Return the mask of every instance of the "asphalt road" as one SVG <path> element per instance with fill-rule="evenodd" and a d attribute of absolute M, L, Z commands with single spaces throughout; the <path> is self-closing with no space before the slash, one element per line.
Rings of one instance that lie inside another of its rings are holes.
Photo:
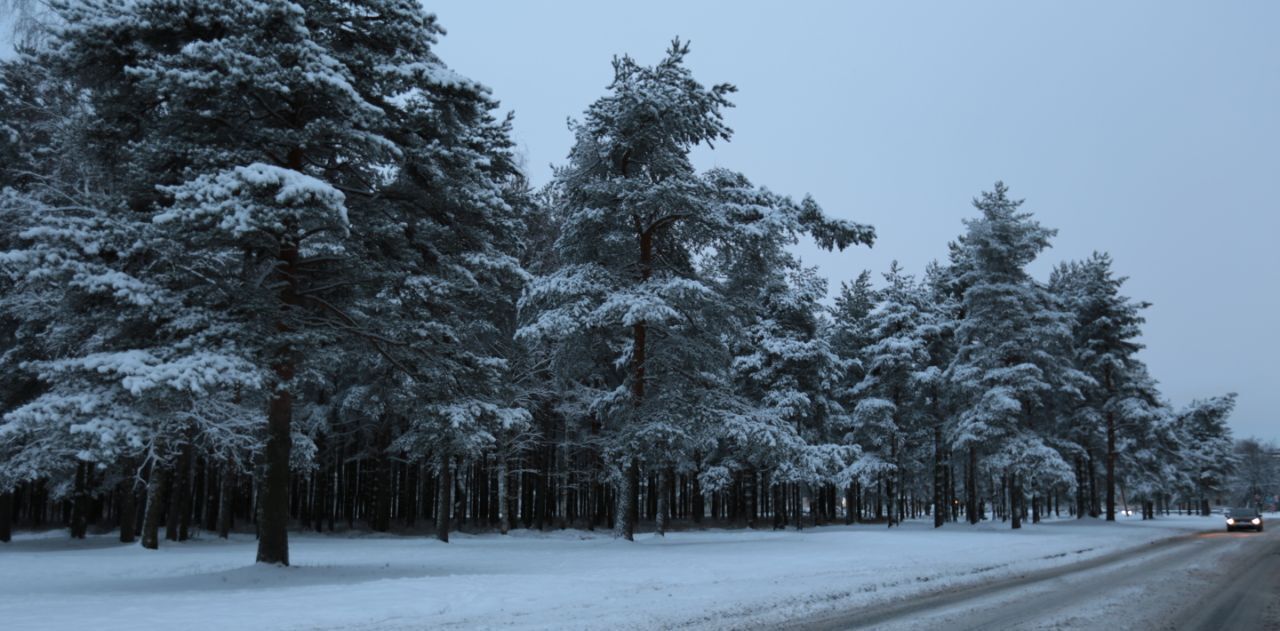
<path fill-rule="evenodd" d="M 1121 629 L 1190 630 L 1247 629 L 1251 631 L 1280 630 L 1280 522 L 1273 522 L 1271 532 L 1210 532 L 1171 539 L 1090 560 L 961 589 L 943 591 L 898 602 L 798 620 L 784 628 L 826 630 L 865 629 L 932 629 L 961 630 L 1117 628 Z"/>

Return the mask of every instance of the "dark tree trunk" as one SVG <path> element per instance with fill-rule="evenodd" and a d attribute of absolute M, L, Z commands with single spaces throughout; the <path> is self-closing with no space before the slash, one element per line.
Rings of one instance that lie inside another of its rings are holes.
<path fill-rule="evenodd" d="M 389 456 L 384 453 L 378 457 L 376 467 L 375 494 L 375 508 L 372 521 L 373 530 L 379 532 L 387 532 L 390 527 L 392 502 L 392 468 Z"/>
<path fill-rule="evenodd" d="M 124 543 L 133 543 L 136 539 L 136 525 L 135 521 L 137 512 L 136 501 L 136 483 L 134 466 L 130 463 L 126 465 L 124 478 L 119 484 L 120 502 L 119 525 L 119 542 Z"/>
<path fill-rule="evenodd" d="M 72 538 L 84 539 L 86 535 L 89 504 L 89 498 L 87 488 L 87 478 L 89 474 L 89 463 L 78 461 L 74 481 L 74 493 L 72 501 L 72 513 L 70 521 L 70 533 Z"/>
<path fill-rule="evenodd" d="M 705 499 L 701 490 L 698 476 L 695 471 L 690 477 L 690 487 L 691 501 L 692 521 L 696 524 L 701 524 L 705 513 Z"/>
<path fill-rule="evenodd" d="M 292 405 L 291 382 L 295 376 L 296 362 L 291 350 L 286 347 L 279 350 L 272 367 L 277 379 L 268 409 L 267 422 L 267 442 L 265 450 L 265 475 L 259 495 L 258 547 L 256 558 L 257 563 L 289 565 L 288 543 L 290 468 Z M 284 312 L 302 307 L 302 300 L 298 292 L 298 250 L 296 244 L 286 243 L 277 254 L 278 273 L 282 282 L 280 291 L 281 317 L 275 327 L 283 338 L 292 332 L 284 317 Z M 288 158 L 291 167 L 301 171 L 303 157 L 301 149 L 293 149 Z"/>
<path fill-rule="evenodd" d="M 946 492 L 947 478 L 943 458 L 943 443 L 942 428 L 940 424 L 934 427 L 934 509 L 934 528 L 940 528 L 945 522 L 947 508 L 946 503 Z"/>
<path fill-rule="evenodd" d="M 658 473 L 657 496 L 656 530 L 658 535 L 665 535 L 666 528 L 671 518 L 671 505 L 670 498 L 668 494 L 668 487 L 673 473 L 668 467 L 661 467 Z"/>
<path fill-rule="evenodd" d="M 966 515 L 967 519 L 970 524 L 977 524 L 980 519 L 977 491 L 977 456 L 976 447 L 971 445 L 968 449 L 968 464 L 966 472 L 965 486 L 966 498 Z"/>
<path fill-rule="evenodd" d="M 1114 413 L 1108 411 L 1106 415 L 1107 429 L 1107 451 L 1105 464 L 1106 468 L 1105 478 L 1106 494 L 1106 521 L 1115 521 L 1116 495 L 1116 480 L 1115 475 L 1116 455 L 1116 429 Z"/>
<path fill-rule="evenodd" d="M 1096 479 L 1096 468 L 1091 453 L 1087 460 L 1089 487 L 1089 516 L 1096 518 L 1100 515 Z"/>
<path fill-rule="evenodd" d="M 220 485 L 220 494 L 217 529 L 219 537 L 224 539 L 228 538 L 233 525 L 235 496 L 236 498 L 237 475 L 234 466 L 229 463 L 223 467 Z"/>
<path fill-rule="evenodd" d="M 219 482 L 221 478 L 214 459 L 206 457 L 204 469 L 204 491 L 205 499 L 203 513 L 203 530 L 209 533 L 217 532 L 218 528 L 219 507 L 221 499 Z"/>
<path fill-rule="evenodd" d="M 453 479 L 450 467 L 450 457 L 444 455 L 440 460 L 440 469 L 437 481 L 437 495 L 436 524 L 437 538 L 443 542 L 449 542 L 450 518 L 453 510 L 452 503 Z"/>
<path fill-rule="evenodd" d="M 1020 529 L 1022 525 L 1022 494 L 1020 482 L 1016 473 L 1010 473 L 1008 477 L 1009 495 L 1009 511 L 1011 519 L 1012 529 Z"/>
<path fill-rule="evenodd" d="M 185 541 L 189 539 L 191 522 L 193 516 L 192 507 L 193 499 L 192 478 L 191 474 L 194 464 L 194 459 L 192 453 L 194 447 L 188 442 L 184 447 L 179 465 L 179 474 L 181 481 L 180 494 L 178 498 L 179 525 L 178 532 L 178 541 Z"/>
<path fill-rule="evenodd" d="M 12 522 L 13 510 L 13 491 L 6 491 L 0 494 L 0 543 L 6 543 L 11 541 Z"/>
<path fill-rule="evenodd" d="M 507 461 L 504 456 L 499 455 L 497 459 L 498 478 L 497 483 L 498 507 L 498 522 L 500 533 L 504 535 L 508 534 L 510 529 L 510 508 L 508 494 L 509 475 Z M 594 524 L 594 517 L 592 521 Z"/>
<path fill-rule="evenodd" d="M 1082 519 L 1086 513 L 1086 498 L 1087 480 L 1084 468 L 1086 463 L 1083 458 L 1077 456 L 1076 463 L 1077 477 L 1075 506 L 1077 519 Z"/>
<path fill-rule="evenodd" d="M 165 539 L 169 541 L 178 541 L 179 496 L 182 492 L 181 458 L 180 456 L 172 470 L 166 469 L 167 495 L 165 525 Z"/>
<path fill-rule="evenodd" d="M 149 549 L 158 549 L 159 543 L 159 527 L 161 516 L 161 503 L 164 497 L 166 489 L 167 470 L 164 464 L 158 461 L 153 461 L 147 488 L 146 504 L 143 522 L 142 541 L 142 547 Z"/>
<path fill-rule="evenodd" d="M 402 466 L 402 481 L 400 496 L 400 516 L 406 527 L 414 527 L 418 510 L 417 502 L 420 467 L 417 463 L 407 463 Z M 319 531 L 319 518 L 317 518 L 317 531 Z"/>
<path fill-rule="evenodd" d="M 265 478 L 260 486 L 257 530 L 259 535 L 256 562 L 289 566 L 288 542 L 289 502 L 292 401 L 292 395 L 285 384 L 293 378 L 294 366 L 290 360 L 282 360 L 274 369 L 281 383 L 277 385 L 269 405 L 268 416 L 268 437 L 265 452 Z"/>
<path fill-rule="evenodd" d="M 615 535 L 630 541 L 634 541 L 634 533 L 639 507 L 639 482 L 638 461 L 633 455 L 627 464 L 622 486 L 619 490 L 618 518 L 615 524 Z M 647 322 L 641 321 L 633 324 L 633 342 L 631 362 L 631 386 L 633 405 L 638 409 L 643 406 L 645 397 Z M 639 250 L 640 272 L 639 283 L 647 282 L 652 275 L 653 245 L 653 227 L 645 227 L 639 236 Z"/>

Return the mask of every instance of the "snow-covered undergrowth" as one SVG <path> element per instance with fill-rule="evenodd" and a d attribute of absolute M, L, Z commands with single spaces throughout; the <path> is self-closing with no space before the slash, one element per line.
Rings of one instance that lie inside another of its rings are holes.
<path fill-rule="evenodd" d="M 1146 523 L 1133 517 L 1114 524 L 1091 520 L 1051 521 L 1012 532 L 1003 524 L 951 524 L 938 531 L 922 520 L 889 531 L 882 526 L 832 526 L 796 532 L 721 530 L 638 535 L 634 544 L 612 539 L 607 533 L 514 531 L 511 535 L 456 535 L 449 545 L 428 538 L 379 535 L 338 536 L 291 534 L 292 568 L 254 566 L 254 538 L 240 534 L 227 541 L 209 537 L 147 551 L 105 535 L 74 542 L 62 532 L 17 535 L 12 543 L 0 546 L 0 617 L 10 629 L 136 629 L 142 626 L 176 629 L 234 629 L 645 628 L 687 626 L 710 628 L 761 626 L 832 608 L 848 608 L 959 584 L 990 580 L 1040 568 L 1072 562 L 1188 532 L 1221 528 L 1220 518 L 1170 516 Z"/>

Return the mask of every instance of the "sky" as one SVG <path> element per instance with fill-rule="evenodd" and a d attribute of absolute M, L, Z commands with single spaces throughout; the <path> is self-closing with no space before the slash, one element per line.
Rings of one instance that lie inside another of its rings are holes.
<path fill-rule="evenodd" d="M 657 61 L 675 35 L 693 42 L 688 64 L 704 84 L 731 82 L 739 88 L 726 119 L 735 132 L 732 142 L 696 152 L 697 166 L 732 168 L 777 192 L 812 196 L 832 215 L 875 225 L 879 236 L 874 247 L 829 254 L 803 243 L 798 252 L 837 286 L 867 268 L 880 275 L 894 259 L 917 274 L 964 230 L 962 219 L 976 215 L 969 200 L 1002 179 L 1044 225 L 1060 230 L 1052 246 L 1030 269 L 1043 280 L 1057 262 L 1109 251 L 1130 297 L 1154 303 L 1146 313 L 1143 358 L 1174 405 L 1233 391 L 1240 395 L 1231 423 L 1237 435 L 1280 441 L 1280 249 L 1280 36 L 1280 2 L 804 2 L 704 2 L 651 0 L 641 3 L 451 0 L 425 3 L 448 31 L 436 50 L 449 66 L 485 84 L 515 117 L 515 138 L 535 184 L 548 181 L 552 164 L 563 163 L 572 139 L 565 123 L 603 94 L 611 78 L 611 56 L 628 53 L 645 64 Z"/>
<path fill-rule="evenodd" d="M 1174 405 L 1234 391 L 1240 394 L 1231 422 L 1236 434 L 1280 441 L 1280 248 L 1280 6 L 1277 2 L 964 2 L 569 2 L 479 2 L 459 0 L 427 3 L 448 31 L 436 50 L 449 66 L 487 85 L 515 116 L 515 135 L 535 183 L 550 178 L 550 165 L 564 162 L 572 140 L 564 122 L 602 95 L 611 78 L 611 56 L 626 53 L 645 63 L 656 62 L 675 35 L 693 43 L 688 63 L 703 84 L 730 82 L 739 88 L 726 120 L 735 131 L 733 141 L 696 154 L 698 167 L 729 167 L 780 193 L 814 196 L 830 214 L 875 225 L 879 236 L 874 247 L 829 254 L 807 244 L 799 249 L 804 262 L 818 266 L 835 287 L 867 268 L 882 274 L 895 259 L 917 274 L 961 232 L 973 197 L 1002 179 L 1040 221 L 1060 233 L 1031 271 L 1044 280 L 1055 263 L 1109 251 L 1130 297 L 1149 302 L 1142 355 Z"/>

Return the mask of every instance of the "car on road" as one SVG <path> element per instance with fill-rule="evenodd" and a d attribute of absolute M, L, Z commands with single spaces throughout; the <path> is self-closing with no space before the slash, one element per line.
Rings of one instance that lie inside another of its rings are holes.
<path fill-rule="evenodd" d="M 1226 524 L 1228 532 L 1247 529 L 1262 532 L 1264 525 L 1262 516 L 1259 510 L 1255 508 L 1231 508 L 1227 514 Z"/>

